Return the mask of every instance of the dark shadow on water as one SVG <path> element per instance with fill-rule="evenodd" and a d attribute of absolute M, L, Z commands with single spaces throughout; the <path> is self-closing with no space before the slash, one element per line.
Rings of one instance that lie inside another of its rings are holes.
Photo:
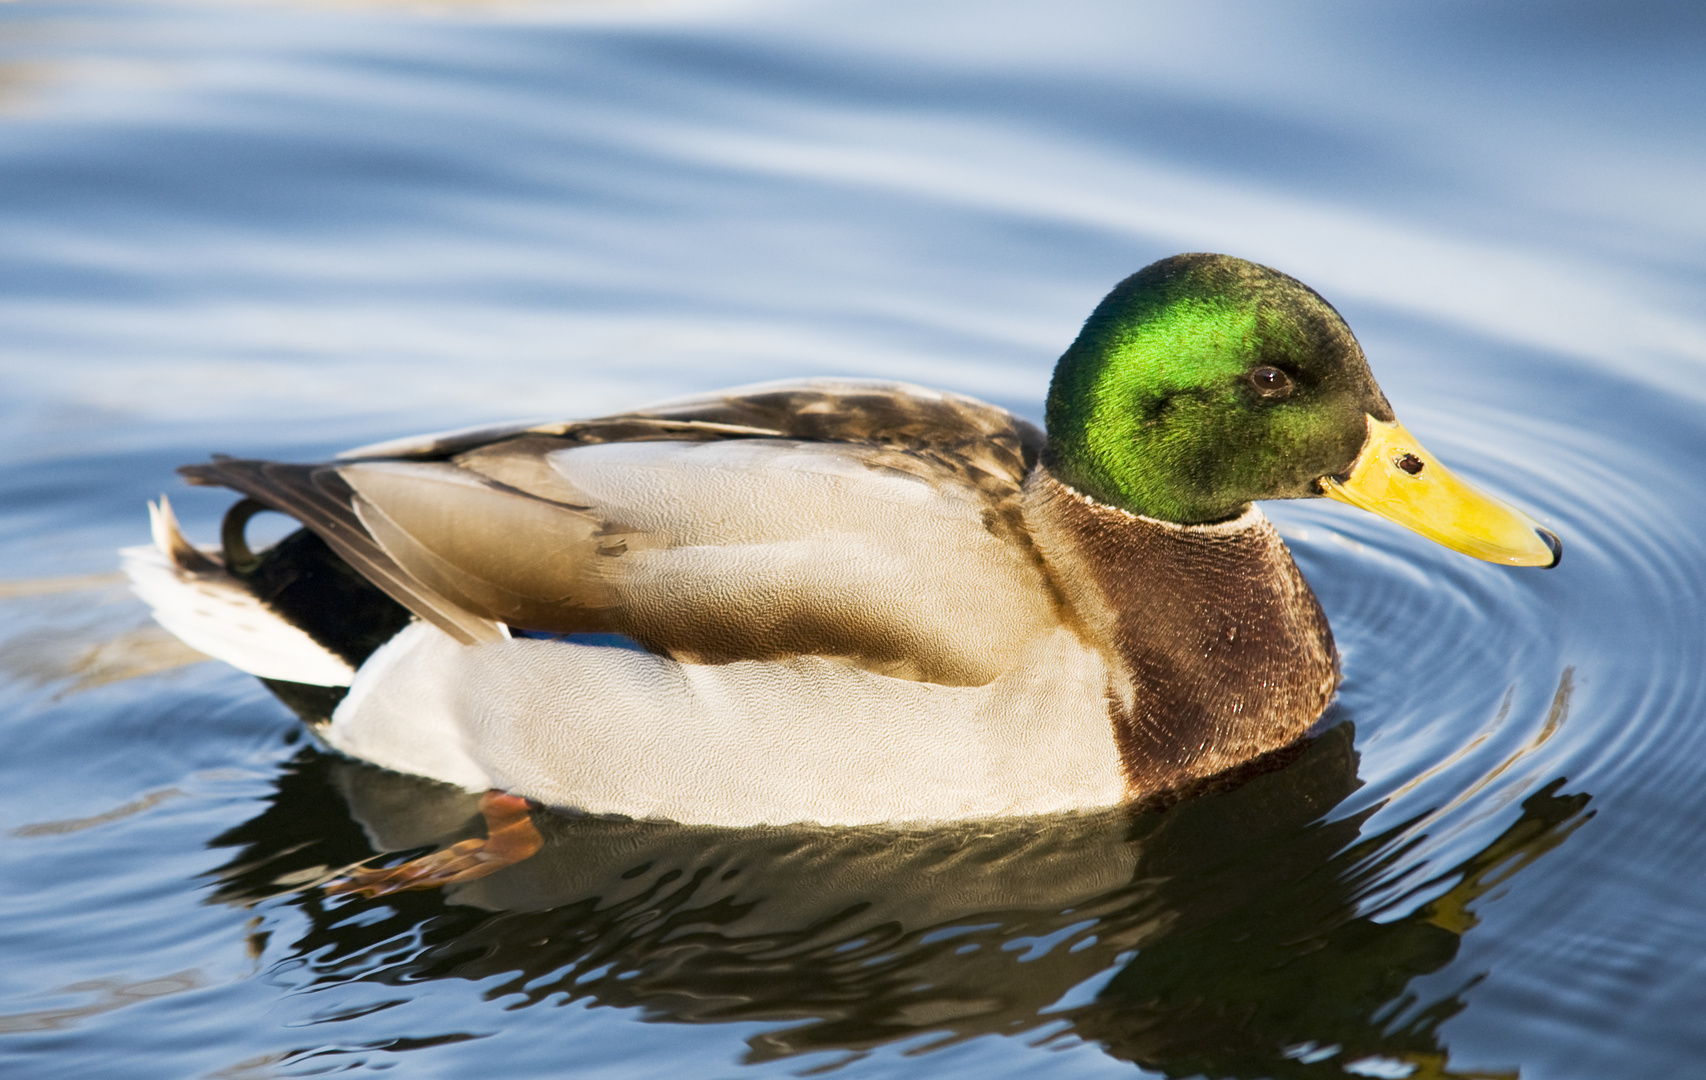
<path fill-rule="evenodd" d="M 723 829 L 535 814 L 547 845 L 539 855 L 482 880 L 438 892 L 332 902 L 308 884 L 359 858 L 431 847 L 481 832 L 472 795 L 307 751 L 283 775 L 267 810 L 213 843 L 240 849 L 217 874 L 216 900 L 237 905 L 278 898 L 307 914 L 311 928 L 289 948 L 293 978 L 320 985 L 360 981 L 399 986 L 445 978 L 493 980 L 484 993 L 512 1008 L 577 1001 L 641 1010 L 651 1020 L 681 1023 L 770 1022 L 776 1027 L 750 1039 L 749 1062 L 831 1052 L 830 1066 L 904 1039 L 911 1053 L 986 1034 L 1094 1041 L 1111 1055 L 1172 1077 L 1309 1077 L 1359 1075 L 1470 1076 L 1450 1070 L 1438 1027 L 1465 1006 L 1461 989 L 1437 1000 L 1417 1000 L 1409 984 L 1453 961 L 1476 899 L 1564 839 L 1586 819 L 1587 794 L 1561 795 L 1562 778 L 1526 798 L 1519 819 L 1482 850 L 1373 912 L 1367 899 L 1393 881 L 1415 829 L 1362 836 L 1370 811 L 1329 822 L 1323 818 L 1359 785 L 1350 723 L 1328 730 L 1286 767 L 1155 812 L 1084 814 L 918 830 L 802 828 Z"/>

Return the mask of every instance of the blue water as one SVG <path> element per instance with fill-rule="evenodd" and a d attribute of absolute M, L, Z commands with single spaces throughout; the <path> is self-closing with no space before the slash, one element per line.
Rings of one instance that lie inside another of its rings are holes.
<path fill-rule="evenodd" d="M 1684 1077 L 1706 1058 L 1706 749 L 1703 745 L 1706 456 L 1706 13 L 1688 4 L 793 3 L 232 4 L 18 2 L 0 6 L 0 963 L 0 1072 L 33 1077 L 280 1077 L 391 1069 L 408 1076 L 1142 1076 Z M 936 833 L 698 829 L 553 819 L 538 858 L 448 894 L 329 901 L 312 885 L 340 865 L 478 833 L 468 799 L 323 755 L 259 683 L 175 646 L 113 578 L 116 548 L 146 540 L 145 499 L 169 490 L 192 534 L 210 538 L 226 496 L 177 486 L 171 468 L 214 452 L 306 459 L 392 435 L 518 416 L 577 416 L 754 380 L 826 373 L 898 377 L 972 393 L 1035 418 L 1053 360 L 1113 281 L 1177 250 L 1222 250 L 1286 269 L 1328 296 L 1356 329 L 1400 418 L 1453 467 L 1536 513 L 1565 539 L 1564 565 L 1546 574 L 1479 565 L 1340 505 L 1270 506 L 1333 622 L 1346 676 L 1330 732 L 1287 769 L 1157 814 L 1074 817 Z"/>

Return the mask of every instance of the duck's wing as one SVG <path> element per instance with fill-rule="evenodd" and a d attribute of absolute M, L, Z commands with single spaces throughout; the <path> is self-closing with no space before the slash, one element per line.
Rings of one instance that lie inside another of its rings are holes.
<path fill-rule="evenodd" d="M 1041 445 L 1041 433 L 1003 410 L 963 397 L 896 384 L 817 381 L 763 386 L 599 419 L 464 432 L 369 448 L 336 462 L 310 467 L 227 459 L 185 470 L 193 481 L 229 486 L 303 521 L 359 571 L 412 611 L 465 643 L 495 640 L 510 627 L 559 632 L 617 632 L 676 658 L 720 662 L 813 654 L 844 657 L 872 670 L 934 682 L 981 683 L 994 677 L 1022 642 L 1055 619 L 1051 596 L 1024 533 L 1018 506 L 1019 489 Z"/>
<path fill-rule="evenodd" d="M 508 636 L 504 628 L 491 618 L 483 617 L 410 572 L 372 534 L 357 512 L 358 499 L 336 466 L 295 464 L 219 457 L 209 464 L 180 467 L 179 472 L 193 484 L 228 487 L 299 521 L 320 537 L 357 572 L 414 613 L 465 644 L 501 640 Z"/>
<path fill-rule="evenodd" d="M 1014 496 L 1034 465 L 1046 439 L 1040 429 L 1005 410 L 970 397 L 897 382 L 820 379 L 764 384 L 669 402 L 631 414 L 637 417 L 770 429 L 792 439 L 878 446 L 904 452 L 928 463 L 938 477 L 952 477 L 998 501 Z"/>
<path fill-rule="evenodd" d="M 755 384 L 714 393 L 674 399 L 646 408 L 600 418 L 568 421 L 529 421 L 475 427 L 373 444 L 340 453 L 339 459 L 395 458 L 426 461 L 441 460 L 528 434 L 556 436 L 580 445 L 609 442 L 666 440 L 699 441 L 764 437 L 885 447 L 912 455 L 943 480 L 952 477 L 1002 503 L 1012 499 L 1035 463 L 1046 439 L 1041 429 L 1006 410 L 968 396 L 895 381 L 819 378 Z"/>

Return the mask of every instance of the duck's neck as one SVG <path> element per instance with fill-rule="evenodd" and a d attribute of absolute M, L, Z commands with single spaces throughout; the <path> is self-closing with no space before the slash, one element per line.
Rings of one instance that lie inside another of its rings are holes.
<path fill-rule="evenodd" d="M 1081 632 L 1110 658 L 1109 710 L 1134 798 L 1181 787 L 1291 743 L 1304 733 L 1325 709 L 1338 680 L 1334 649 L 1326 618 L 1275 529 L 1253 505 L 1237 518 L 1213 525 L 1183 526 L 1146 518 L 1095 501 L 1058 481 L 1041 465 L 1028 479 L 1024 493 L 1026 523 Z"/>

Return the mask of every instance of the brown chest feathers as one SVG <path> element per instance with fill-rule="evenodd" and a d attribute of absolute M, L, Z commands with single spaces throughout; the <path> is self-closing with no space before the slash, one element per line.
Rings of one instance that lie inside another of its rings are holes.
<path fill-rule="evenodd" d="M 1107 689 L 1108 708 L 1133 798 L 1139 798 L 1190 784 L 1296 741 L 1325 710 L 1338 680 L 1332 635 L 1318 603 L 1274 527 L 1254 508 L 1232 521 L 1206 526 L 1180 526 L 1145 518 L 1088 499 L 1037 467 L 1025 485 L 1026 521 L 1079 630 L 1106 654 L 1114 674 Z"/>

